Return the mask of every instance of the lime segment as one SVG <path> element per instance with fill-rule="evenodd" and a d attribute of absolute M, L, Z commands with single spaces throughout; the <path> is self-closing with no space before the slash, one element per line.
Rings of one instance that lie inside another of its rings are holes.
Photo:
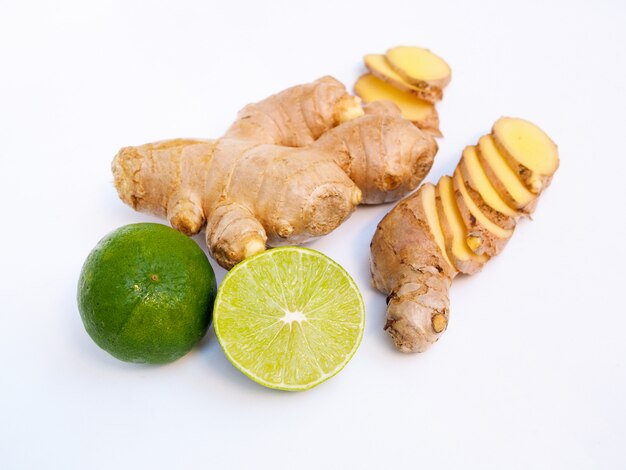
<path fill-rule="evenodd" d="M 230 271 L 219 288 L 214 309 L 214 318 L 216 335 L 228 359 L 248 377 L 267 387 L 288 390 L 305 390 L 313 387 L 338 373 L 354 355 L 363 335 L 365 317 L 363 300 L 356 284 L 342 267 L 326 256 L 316 251 L 299 247 L 283 247 L 269 250 L 245 260 Z"/>

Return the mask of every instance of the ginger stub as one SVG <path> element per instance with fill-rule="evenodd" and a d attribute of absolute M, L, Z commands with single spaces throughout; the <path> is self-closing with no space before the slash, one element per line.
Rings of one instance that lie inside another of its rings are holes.
<path fill-rule="evenodd" d="M 444 331 L 448 323 L 449 311 L 448 291 L 450 283 L 456 272 L 437 240 L 443 236 L 435 234 L 441 231 L 435 206 L 435 188 L 431 183 L 425 183 L 413 195 L 400 201 L 392 211 L 387 214 L 379 224 L 372 241 L 372 253 L 371 264 L 372 282 L 375 287 L 388 295 L 387 317 L 385 328 L 392 337 L 398 350 L 405 352 L 423 352 Z"/>
<path fill-rule="evenodd" d="M 519 218 L 529 213 L 508 205 L 491 179 L 495 174 L 500 176 L 501 190 L 506 189 L 515 206 L 534 207 L 539 193 L 533 193 L 533 200 L 522 199 L 528 195 L 519 189 L 529 171 L 541 177 L 542 186 L 534 188 L 544 190 L 558 166 L 558 155 L 555 144 L 535 125 L 521 119 L 503 117 L 494 124 L 492 137 L 502 155 L 494 154 L 480 159 L 475 147 L 470 146 L 465 149 L 453 177 L 443 176 L 435 186 L 429 183 L 422 185 L 415 193 L 401 201 L 378 225 L 371 244 L 371 264 L 372 282 L 375 287 L 388 295 L 387 320 L 384 327 L 391 335 L 398 350 L 405 352 L 422 352 L 439 339 L 449 322 L 449 306 L 448 291 L 452 281 L 458 273 L 471 274 L 480 270 L 490 257 L 497 255 L 511 236 Z M 514 172 L 517 183 L 510 179 L 510 173 L 495 157 L 523 166 L 524 172 Z M 478 143 L 488 144 L 484 137 Z M 537 155 L 549 162 L 538 161 Z"/>
<path fill-rule="evenodd" d="M 344 221 L 359 203 L 373 204 L 397 200 L 415 188 L 429 171 L 437 150 L 436 141 L 402 118 L 398 108 L 390 103 L 375 103 L 362 107 L 358 99 L 348 94 L 343 85 L 332 77 L 324 77 L 312 83 L 294 87 L 243 108 L 224 136 L 216 140 L 175 139 L 121 149 L 113 160 L 112 171 L 120 198 L 136 210 L 150 212 L 167 218 L 173 227 L 188 235 L 196 234 L 205 226 L 208 249 L 220 265 L 228 269 L 247 257 L 264 250 L 267 245 L 297 244 L 328 233 Z"/>

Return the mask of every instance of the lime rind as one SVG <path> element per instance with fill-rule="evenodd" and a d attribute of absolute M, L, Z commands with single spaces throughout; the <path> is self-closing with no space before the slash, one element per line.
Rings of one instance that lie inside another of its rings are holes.
<path fill-rule="evenodd" d="M 320 252 L 302 247 L 281 247 L 272 249 L 249 258 L 235 266 L 225 277 L 218 291 L 214 308 L 214 325 L 217 338 L 229 361 L 250 379 L 266 387 L 290 391 L 308 390 L 329 379 L 341 371 L 354 355 L 362 340 L 365 319 L 363 299 L 356 283 L 340 265 Z M 286 354 L 278 360 L 272 355 L 282 351 Z M 304 313 L 305 321 L 295 321 L 300 313 Z M 293 321 L 285 321 L 286 315 L 294 315 Z M 337 318 L 336 312 L 342 312 L 341 318 Z M 259 283 L 260 278 L 271 282 Z M 262 257 L 268 258 L 260 263 Z"/>

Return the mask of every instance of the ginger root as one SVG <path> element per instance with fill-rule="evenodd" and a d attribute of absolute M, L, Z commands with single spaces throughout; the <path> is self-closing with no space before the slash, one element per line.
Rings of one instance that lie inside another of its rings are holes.
<path fill-rule="evenodd" d="M 446 328 L 449 320 L 449 306 L 448 291 L 452 281 L 458 273 L 471 274 L 480 270 L 489 258 L 498 254 L 511 236 L 519 218 L 534 211 L 539 193 L 547 187 L 559 164 L 557 147 L 543 131 L 530 122 L 515 118 L 500 118 L 493 126 L 491 135 L 481 137 L 478 146 L 467 146 L 452 178 L 444 175 L 435 186 L 429 183 L 422 185 L 415 193 L 401 201 L 378 225 L 371 244 L 371 263 L 372 285 L 389 296 L 385 328 L 391 335 L 398 350 L 405 352 L 422 352 L 437 340 Z"/>
<path fill-rule="evenodd" d="M 257 103 L 245 106 L 223 137 L 215 140 L 175 139 L 121 149 L 113 160 L 112 171 L 120 198 L 134 209 L 166 217 L 174 228 L 188 235 L 196 234 L 205 226 L 208 250 L 221 266 L 229 269 L 243 259 L 264 250 L 267 245 L 296 244 L 329 233 L 342 223 L 360 203 L 373 204 L 397 200 L 415 188 L 429 171 L 437 148 L 435 141 L 403 118 L 393 103 L 375 103 L 362 107 L 358 99 L 348 94 L 343 85 L 332 77 L 324 77 L 312 83 L 293 87 Z"/>

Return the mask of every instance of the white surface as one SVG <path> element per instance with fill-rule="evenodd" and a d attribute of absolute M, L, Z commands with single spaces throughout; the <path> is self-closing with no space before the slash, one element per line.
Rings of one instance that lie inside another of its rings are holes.
<path fill-rule="evenodd" d="M 378 2 L 171 2 L 55 2 L 3 4 L 0 13 L 0 191 L 3 203 L 0 284 L 0 467 L 4 469 L 216 468 L 626 469 L 626 306 L 624 193 L 625 149 L 624 143 L 626 3 L 603 1 L 586 8 L 583 2 L 426 2 L 385 0 Z M 361 55 L 404 43 L 428 46 L 448 60 L 455 74 L 440 109 L 444 138 L 429 181 L 453 169 L 464 145 L 474 143 L 501 114 L 523 116 L 540 124 L 559 144 L 562 162 L 553 184 L 541 200 L 533 223 L 523 222 L 505 252 L 476 276 L 456 280 L 451 293 L 452 317 L 449 329 L 437 345 L 423 355 L 396 354 L 382 329 L 385 300 L 369 286 L 368 244 L 378 221 L 392 206 L 362 208 L 340 229 L 309 246 L 326 253 L 345 266 L 360 284 L 367 306 L 367 328 L 361 348 L 344 372 L 310 392 L 293 394 L 270 391 L 254 384 L 228 364 L 211 330 L 201 346 L 180 361 L 161 368 L 122 364 L 98 349 L 83 330 L 75 302 L 76 283 L 83 260 L 102 235 L 124 224 L 157 219 L 134 212 L 119 201 L 111 183 L 110 160 L 119 147 L 175 136 L 220 136 L 241 106 L 292 85 L 330 73 L 351 86 L 362 71 Z"/>

